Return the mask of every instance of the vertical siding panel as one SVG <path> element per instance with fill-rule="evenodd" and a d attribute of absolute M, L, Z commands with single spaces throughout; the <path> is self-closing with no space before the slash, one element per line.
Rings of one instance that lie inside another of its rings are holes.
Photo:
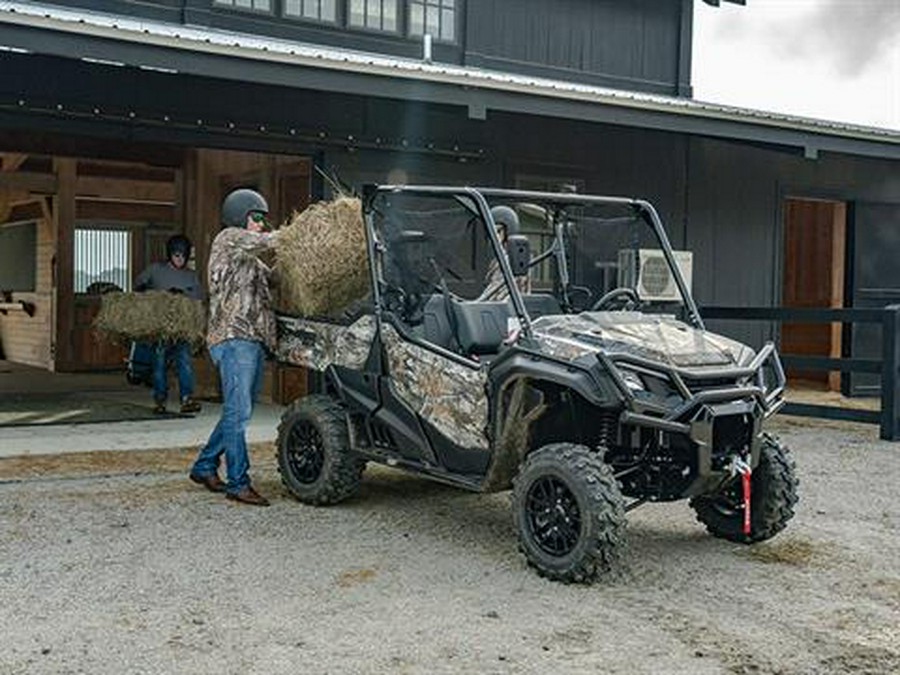
<path fill-rule="evenodd" d="M 501 0 L 481 0 L 468 3 L 468 36 L 466 62 L 513 71 L 533 69 L 546 76 L 676 94 L 681 15 L 680 4 L 666 0 Z"/>

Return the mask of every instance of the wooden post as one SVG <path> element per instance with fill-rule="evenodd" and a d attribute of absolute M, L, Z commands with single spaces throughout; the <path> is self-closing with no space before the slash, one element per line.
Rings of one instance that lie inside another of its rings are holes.
<path fill-rule="evenodd" d="M 882 358 L 881 397 L 881 439 L 894 441 L 900 439 L 900 388 L 900 305 L 890 305 L 884 308 L 882 336 L 882 344 L 883 354 Z"/>
<path fill-rule="evenodd" d="M 56 324 L 53 349 L 55 370 L 69 370 L 73 367 L 74 353 L 72 338 L 75 323 L 74 304 L 74 262 L 75 194 L 77 163 L 76 159 L 57 157 L 54 161 L 54 172 L 57 178 L 57 190 L 53 202 L 53 225 L 55 244 L 55 304 Z"/>

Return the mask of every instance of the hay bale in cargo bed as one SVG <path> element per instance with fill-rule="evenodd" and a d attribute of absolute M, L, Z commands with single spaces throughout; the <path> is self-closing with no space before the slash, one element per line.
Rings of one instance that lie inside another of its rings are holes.
<path fill-rule="evenodd" d="M 103 296 L 101 309 L 94 321 L 94 328 L 117 341 L 171 341 L 182 340 L 197 344 L 205 340 L 206 313 L 203 303 L 183 295 L 162 291 L 148 291 L 143 293 L 108 293 Z"/>
<path fill-rule="evenodd" d="M 277 309 L 285 313 L 304 316 L 335 315 L 356 300 L 363 298 L 369 290 L 369 283 L 365 236 L 360 201 L 354 198 L 341 197 L 331 202 L 319 202 L 294 215 L 290 222 L 279 231 L 276 243 L 275 273 L 278 285 Z"/>

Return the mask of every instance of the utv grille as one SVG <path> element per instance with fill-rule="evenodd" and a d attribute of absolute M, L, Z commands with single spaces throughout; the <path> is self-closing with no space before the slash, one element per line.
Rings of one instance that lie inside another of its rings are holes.
<path fill-rule="evenodd" d="M 714 460 L 726 461 L 736 454 L 743 454 L 750 446 L 753 428 L 753 421 L 750 415 L 746 414 L 720 416 L 713 420 L 713 456 Z"/>
<path fill-rule="evenodd" d="M 707 390 L 733 387 L 737 384 L 735 378 L 729 378 L 709 378 L 685 379 L 685 383 L 689 390 L 695 394 Z"/>

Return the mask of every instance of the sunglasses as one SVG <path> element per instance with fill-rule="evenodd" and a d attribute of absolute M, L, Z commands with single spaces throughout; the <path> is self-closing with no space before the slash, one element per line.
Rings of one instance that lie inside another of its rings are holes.
<path fill-rule="evenodd" d="M 269 224 L 268 218 L 266 213 L 260 212 L 250 212 L 250 218 L 254 223 L 263 224 Z"/>

